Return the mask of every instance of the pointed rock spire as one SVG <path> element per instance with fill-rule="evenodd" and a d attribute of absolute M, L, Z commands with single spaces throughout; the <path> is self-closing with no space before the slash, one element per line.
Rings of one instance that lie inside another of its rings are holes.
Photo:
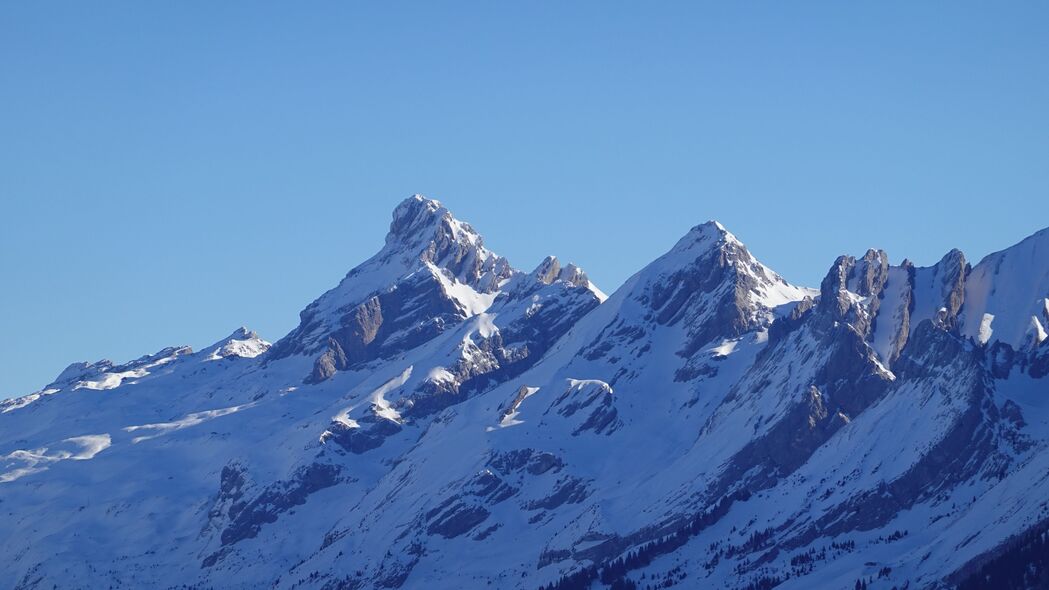
<path fill-rule="evenodd" d="M 560 280 L 574 287 L 593 287 L 585 271 L 574 263 L 570 263 L 562 268 L 559 260 L 554 256 L 547 256 L 530 275 L 538 282 L 548 285 Z"/>
<path fill-rule="evenodd" d="M 383 262 L 399 262 L 405 267 L 410 268 L 420 263 L 429 263 L 446 270 L 458 280 L 482 291 L 489 292 L 497 288 L 499 282 L 514 273 L 508 262 L 485 247 L 482 236 L 475 231 L 471 225 L 455 218 L 450 211 L 438 201 L 416 194 L 404 200 L 395 208 L 385 246 L 376 258 Z"/>
<path fill-rule="evenodd" d="M 551 255 L 546 257 L 537 267 L 536 269 L 532 271 L 531 276 L 541 283 L 549 285 L 558 279 L 561 269 L 560 262 L 556 257 Z"/>

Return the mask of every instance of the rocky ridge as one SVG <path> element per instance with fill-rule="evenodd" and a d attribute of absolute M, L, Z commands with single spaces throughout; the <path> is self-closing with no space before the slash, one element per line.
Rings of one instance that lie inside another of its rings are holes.
<path fill-rule="evenodd" d="M 757 260 L 740 240 L 715 221 L 699 225 L 606 299 L 579 267 L 548 257 L 528 273 L 487 249 L 479 233 L 437 201 L 416 195 L 396 207 L 384 247 L 302 311 L 298 327 L 272 345 L 244 327 L 200 352 L 176 346 L 128 363 L 75 363 L 41 391 L 0 403 L 0 525 L 15 535 L 0 536 L 4 576 L 16 588 L 93 586 L 334 588 L 467 587 L 559 588 L 709 586 L 751 588 L 991 586 L 1002 565 L 1029 555 L 1049 515 L 1042 492 L 1049 467 L 1049 409 L 1044 400 L 1049 369 L 1049 229 L 972 265 L 956 250 L 931 267 L 892 263 L 880 249 L 835 260 L 818 290 L 794 286 Z M 1027 556 L 1035 576 L 1041 563 Z"/>

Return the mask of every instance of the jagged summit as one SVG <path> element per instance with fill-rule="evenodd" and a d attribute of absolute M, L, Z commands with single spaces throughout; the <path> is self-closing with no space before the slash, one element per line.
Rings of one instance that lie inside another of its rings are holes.
<path fill-rule="evenodd" d="M 393 218 L 386 240 L 388 244 L 397 240 L 409 239 L 432 227 L 441 220 L 452 218 L 450 211 L 438 200 L 428 198 L 420 194 L 415 194 L 403 200 L 396 206 L 393 212 Z"/>
<path fill-rule="evenodd" d="M 769 324 L 776 308 L 814 294 L 809 290 L 792 285 L 755 258 L 741 241 L 717 221 L 709 221 L 694 227 L 667 253 L 640 272 L 643 293 L 639 296 L 648 301 L 659 323 L 670 324 L 685 321 L 692 333 L 692 342 L 687 349 L 693 349 L 716 337 L 732 337 Z"/>
<path fill-rule="evenodd" d="M 547 285 L 560 281 L 569 286 L 587 288 L 597 296 L 602 303 L 608 297 L 589 278 L 583 269 L 573 263 L 562 266 L 560 260 L 555 256 L 549 255 L 527 276 L 526 281 L 536 282 Z"/>
<path fill-rule="evenodd" d="M 385 244 L 379 252 L 350 271 L 338 285 L 315 300 L 300 313 L 300 324 L 293 332 L 275 344 L 271 355 L 277 358 L 304 352 L 309 354 L 328 347 L 330 335 L 342 329 L 342 323 L 349 311 L 370 299 L 384 295 L 398 297 L 414 289 L 427 289 L 426 285 L 436 285 L 440 290 L 457 292 L 469 299 L 496 291 L 501 283 L 516 272 L 506 260 L 485 248 L 481 236 L 467 223 L 459 221 L 438 201 L 414 194 L 395 207 Z M 465 306 L 475 310 L 476 305 L 469 303 Z"/>
<path fill-rule="evenodd" d="M 713 357 L 725 358 L 736 349 L 760 344 L 776 316 L 793 304 L 816 294 L 811 290 L 792 285 L 756 259 L 743 243 L 718 222 L 711 221 L 692 228 L 668 251 L 627 280 L 603 306 L 581 321 L 577 331 L 583 345 L 577 356 L 612 366 L 598 375 L 612 383 L 628 376 L 640 378 L 652 367 L 668 370 L 675 380 L 688 381 L 701 375 L 715 374 L 718 369 L 707 362 Z M 667 347 L 676 359 L 673 363 L 666 361 Z M 744 356 L 752 354 L 754 347 L 749 347 Z"/>
<path fill-rule="evenodd" d="M 463 240 L 470 243 L 479 243 L 481 238 L 468 223 L 457 220 L 451 212 L 438 200 L 415 194 L 403 200 L 394 208 L 388 233 L 385 240 L 388 246 L 395 247 L 427 240 L 434 240 L 441 233 L 449 234 L 453 240 Z"/>
<path fill-rule="evenodd" d="M 416 194 L 404 200 L 395 208 L 385 246 L 375 259 L 384 263 L 396 263 L 408 268 L 420 262 L 431 264 L 447 271 L 458 280 L 486 292 L 497 289 L 500 281 L 508 277 L 513 270 L 507 261 L 484 247 L 483 238 L 467 223 L 456 219 L 449 210 L 438 201 Z"/>
<path fill-rule="evenodd" d="M 294 355 L 314 357 L 314 368 L 306 380 L 316 383 L 333 377 L 337 372 L 397 354 L 440 336 L 471 318 L 526 295 L 538 298 L 543 286 L 561 286 L 574 291 L 568 298 L 582 298 L 566 307 L 573 315 L 589 308 L 590 302 L 599 303 L 606 297 L 575 264 L 562 267 L 555 257 L 548 258 L 536 273 L 526 274 L 511 267 L 508 261 L 487 249 L 480 234 L 469 224 L 458 219 L 438 201 L 414 194 L 396 206 L 384 247 L 377 254 L 349 272 L 340 284 L 310 304 L 300 315 L 300 326 L 275 344 L 269 356 L 275 360 Z M 535 331 L 532 336 L 550 337 L 545 329 Z M 528 313 L 531 318 L 542 305 L 537 302 Z M 548 343 L 535 342 L 533 348 L 541 351 Z M 516 353 L 522 358 L 531 356 L 527 350 Z M 503 312 L 500 322 L 514 317 Z M 551 329 L 557 335 L 564 326 Z M 529 308 L 514 311 L 525 313 Z"/>
<path fill-rule="evenodd" d="M 679 240 L 671 250 L 652 265 L 662 267 L 694 267 L 698 264 L 706 266 L 707 270 L 726 269 L 728 273 L 713 273 L 710 278 L 718 277 L 750 282 L 748 297 L 756 304 L 771 308 L 799 299 L 814 292 L 792 285 L 753 256 L 743 242 L 718 221 L 711 220 L 693 227 Z"/>

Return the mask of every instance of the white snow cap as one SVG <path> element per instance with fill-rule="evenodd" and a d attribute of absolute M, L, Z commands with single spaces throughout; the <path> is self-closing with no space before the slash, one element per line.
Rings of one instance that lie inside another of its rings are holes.
<path fill-rule="evenodd" d="M 1040 335 L 1038 328 L 1031 321 L 1046 313 L 1046 299 L 1049 295 L 1049 227 L 1032 235 L 1015 245 L 1004 250 L 988 255 L 975 266 L 966 281 L 964 305 L 962 312 L 962 333 L 988 345 L 998 341 L 1008 344 L 1019 350 L 1029 343 L 1032 329 L 1036 338 Z"/>
<path fill-rule="evenodd" d="M 260 338 L 256 332 L 250 330 L 246 327 L 242 326 L 227 337 L 201 352 L 206 354 L 208 360 L 218 360 L 224 358 L 253 358 L 260 355 L 270 348 L 272 344 Z"/>

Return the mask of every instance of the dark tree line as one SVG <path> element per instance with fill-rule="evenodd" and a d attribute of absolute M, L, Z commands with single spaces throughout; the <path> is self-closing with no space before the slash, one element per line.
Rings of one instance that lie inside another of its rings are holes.
<path fill-rule="evenodd" d="M 1049 588 L 1049 520 L 1028 530 L 1012 542 L 1008 548 L 983 565 L 974 573 L 957 585 L 958 590 L 980 590 L 984 589 L 1003 590 L 1024 590 L 1034 588 Z"/>
<path fill-rule="evenodd" d="M 727 513 L 734 502 L 748 500 L 751 494 L 744 490 L 722 498 L 711 511 L 698 513 L 672 533 L 648 543 L 618 558 L 601 565 L 590 566 L 564 576 L 551 584 L 544 586 L 539 590 L 583 590 L 590 587 L 594 579 L 618 589 L 636 588 L 636 584 L 625 576 L 628 572 L 648 566 L 657 557 L 674 551 L 685 545 L 689 539 L 718 521 Z M 765 590 L 773 586 L 757 586 L 754 590 Z"/>

